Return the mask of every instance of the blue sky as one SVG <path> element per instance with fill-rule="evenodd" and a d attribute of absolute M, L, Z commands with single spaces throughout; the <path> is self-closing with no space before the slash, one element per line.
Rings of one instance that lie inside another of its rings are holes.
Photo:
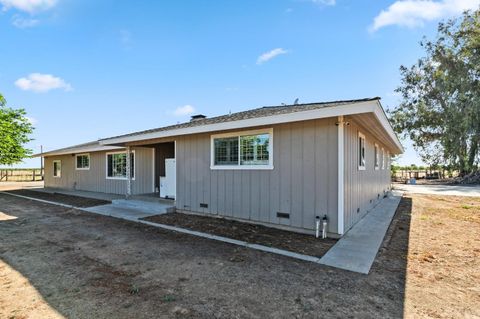
<path fill-rule="evenodd" d="M 10 107 L 25 107 L 36 128 L 30 147 L 37 152 L 41 144 L 48 150 L 128 132 L 162 126 L 188 120 L 192 112 L 212 116 L 261 106 L 292 102 L 299 97 L 300 103 L 379 96 L 385 108 L 393 107 L 399 102 L 393 90 L 399 85 L 399 68 L 400 64 L 411 65 L 423 53 L 418 44 L 423 35 L 434 37 L 438 21 L 457 15 L 463 10 L 479 4 L 479 0 L 384 1 L 374 0 L 316 0 L 146 1 L 0 0 L 0 91 L 6 98 Z M 407 152 L 398 162 L 404 164 L 421 162 L 407 141 Z M 21 165 L 30 167 L 38 166 L 39 159 L 31 159 Z"/>

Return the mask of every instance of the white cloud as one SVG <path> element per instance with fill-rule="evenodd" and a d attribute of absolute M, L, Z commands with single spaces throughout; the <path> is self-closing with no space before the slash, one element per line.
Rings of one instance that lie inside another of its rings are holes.
<path fill-rule="evenodd" d="M 32 14 L 39 11 L 47 10 L 53 7 L 57 4 L 57 0 L 0 0 L 0 4 L 2 4 L 4 12 L 9 9 L 12 8 Z"/>
<path fill-rule="evenodd" d="M 258 57 L 257 62 L 258 65 L 262 64 L 276 57 L 277 56 L 288 53 L 288 51 L 282 48 L 277 48 L 270 51 L 264 53 Z"/>
<path fill-rule="evenodd" d="M 29 122 L 33 125 L 35 125 L 39 122 L 38 121 L 36 118 L 32 117 L 29 117 L 27 116 L 24 118 L 26 118 L 28 122 Z"/>
<path fill-rule="evenodd" d="M 312 0 L 310 1 L 314 3 L 314 4 L 318 4 L 323 5 L 332 6 L 336 4 L 336 0 Z"/>
<path fill-rule="evenodd" d="M 15 85 L 19 88 L 26 91 L 31 91 L 39 93 L 47 92 L 54 89 L 62 89 L 66 91 L 72 90 L 71 85 L 67 83 L 62 79 L 49 74 L 32 73 L 25 77 L 19 79 L 15 81 Z"/>
<path fill-rule="evenodd" d="M 12 23 L 15 27 L 20 28 L 27 28 L 35 26 L 39 23 L 39 20 L 31 18 L 24 18 L 18 15 L 14 15 L 12 18 Z"/>
<path fill-rule="evenodd" d="M 381 11 L 374 19 L 372 26 L 370 27 L 370 31 L 374 32 L 383 27 L 391 25 L 395 25 L 412 28 L 422 26 L 425 22 L 453 16 L 460 14 L 465 10 L 476 9 L 480 4 L 480 0 L 443 0 L 439 1 L 427 0 L 400 0 L 395 2 L 386 9 Z"/>
<path fill-rule="evenodd" d="M 195 112 L 195 108 L 193 106 L 189 105 L 185 105 L 180 107 L 179 107 L 174 110 L 173 114 L 176 116 L 184 116 L 189 115 Z"/>

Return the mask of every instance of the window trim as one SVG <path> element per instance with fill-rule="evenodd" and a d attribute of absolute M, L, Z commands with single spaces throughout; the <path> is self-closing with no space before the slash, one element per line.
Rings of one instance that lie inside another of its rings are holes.
<path fill-rule="evenodd" d="M 363 140 L 363 146 L 364 150 L 363 154 L 364 166 L 360 165 L 360 158 L 357 158 L 358 170 L 366 170 L 366 138 L 364 134 L 360 132 L 358 132 L 358 138 L 362 138 Z M 357 152 L 358 152 L 360 148 L 360 144 L 359 147 L 357 150 Z M 361 156 L 361 155 L 357 153 L 357 155 Z"/>
<path fill-rule="evenodd" d="M 381 168 L 383 171 L 386 167 L 385 162 L 386 159 L 385 154 L 385 150 L 383 146 L 382 148 L 382 163 Z"/>
<path fill-rule="evenodd" d="M 53 170 L 52 174 L 54 178 L 61 178 L 62 165 L 61 160 L 53 160 L 52 162 Z M 55 173 L 55 163 L 60 163 L 60 166 L 59 175 L 56 176 Z"/>
<path fill-rule="evenodd" d="M 375 170 L 379 170 L 380 168 L 380 149 L 378 144 L 376 143 L 374 143 L 374 168 Z"/>
<path fill-rule="evenodd" d="M 79 154 L 76 154 L 75 157 L 75 169 L 78 170 L 90 170 L 90 163 L 91 156 L 90 158 L 90 153 L 83 153 Z M 78 165 L 77 157 L 79 157 L 80 156 L 88 156 L 88 167 L 83 168 L 79 168 Z"/>
<path fill-rule="evenodd" d="M 230 133 L 215 134 L 210 135 L 210 169 L 213 170 L 274 170 L 273 161 L 273 128 L 266 128 L 264 129 L 251 130 L 228 132 Z M 236 165 L 215 165 L 215 153 L 214 141 L 219 138 L 238 137 L 248 135 L 259 135 L 262 134 L 269 134 L 269 143 L 268 147 L 269 155 L 269 163 L 261 165 L 240 165 L 240 140 L 239 143 L 239 148 L 238 159 L 239 163 Z"/>
<path fill-rule="evenodd" d="M 389 169 L 391 168 L 391 159 L 389 150 L 387 150 L 387 164 L 386 168 Z"/>
<path fill-rule="evenodd" d="M 128 178 L 128 176 L 124 177 L 109 177 L 108 174 L 108 155 L 117 154 L 126 154 L 127 152 L 126 150 L 124 151 L 106 152 L 105 155 L 105 173 L 106 179 L 111 180 L 127 180 Z M 132 150 L 131 153 L 133 154 L 134 158 L 134 164 L 135 162 L 133 169 L 133 176 L 131 179 L 131 180 L 135 180 L 135 176 L 136 176 L 135 172 L 136 164 L 136 159 L 135 150 Z"/>

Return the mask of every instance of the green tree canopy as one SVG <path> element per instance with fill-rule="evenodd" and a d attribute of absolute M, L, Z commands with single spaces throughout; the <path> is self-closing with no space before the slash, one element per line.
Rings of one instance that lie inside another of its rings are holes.
<path fill-rule="evenodd" d="M 12 165 L 20 162 L 25 158 L 31 155 L 32 151 L 29 149 L 25 148 L 25 144 L 31 140 L 29 136 L 33 131 L 33 126 L 27 117 L 24 109 L 15 109 L 6 107 L 6 101 L 0 93 L 0 165 Z"/>
<path fill-rule="evenodd" d="M 426 50 L 426 56 L 419 59 L 416 64 L 410 67 L 401 66 L 400 70 L 402 78 L 401 86 L 396 90 L 401 94 L 402 100 L 401 104 L 391 112 L 391 119 L 397 133 L 412 140 L 415 148 L 420 154 L 423 160 L 430 165 L 451 165 L 458 168 L 464 174 L 472 171 L 477 168 L 479 157 L 480 129 L 480 11 L 471 12 L 465 12 L 461 18 L 451 20 L 439 24 L 437 37 L 433 42 L 425 39 L 420 44 Z"/>

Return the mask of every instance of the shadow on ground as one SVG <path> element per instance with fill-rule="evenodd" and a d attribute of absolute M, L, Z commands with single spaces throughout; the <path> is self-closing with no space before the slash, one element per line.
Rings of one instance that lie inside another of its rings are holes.
<path fill-rule="evenodd" d="M 65 317 L 86 318 L 149 318 L 153 317 L 218 318 L 359 318 L 398 318 L 403 316 L 406 269 L 412 199 L 406 198 L 402 200 L 369 275 L 363 275 L 217 242 L 166 231 L 151 227 L 0 194 L 0 212 L 17 219 L 0 220 L 0 317 L 19 318 L 50 311 Z M 33 290 L 31 298 L 24 298 L 25 289 L 17 290 L 23 285 Z M 18 277 L 11 274 L 13 270 L 19 273 Z"/>

